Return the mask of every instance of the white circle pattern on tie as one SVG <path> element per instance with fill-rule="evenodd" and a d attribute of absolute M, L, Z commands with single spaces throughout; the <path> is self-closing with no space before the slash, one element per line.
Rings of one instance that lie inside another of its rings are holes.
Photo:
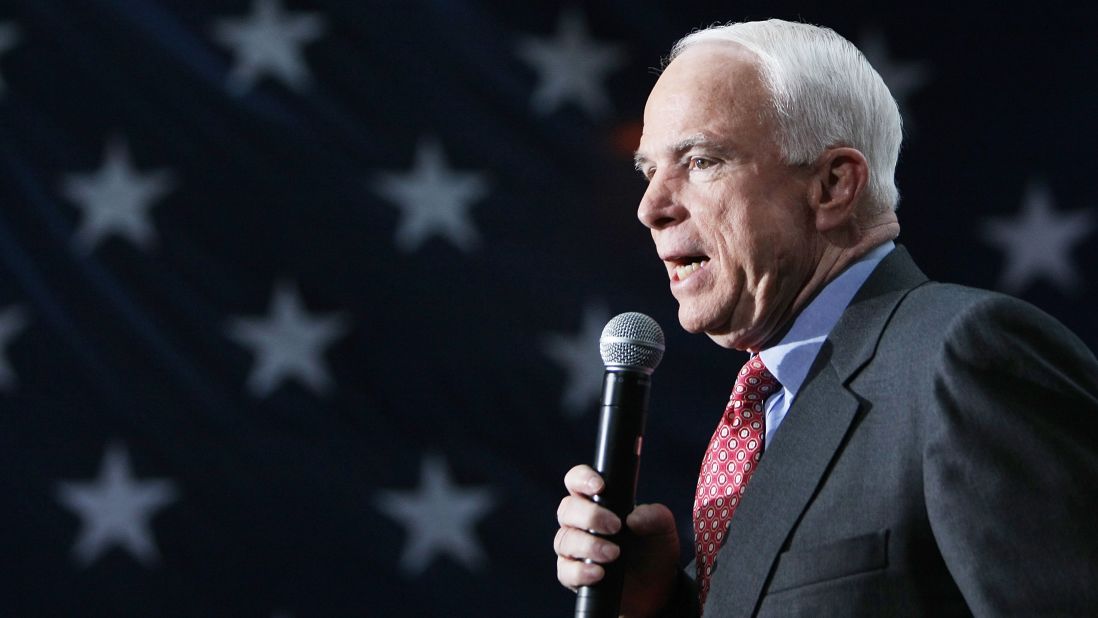
<path fill-rule="evenodd" d="M 710 578 L 714 570 L 716 557 L 727 538 L 725 534 L 740 499 L 761 457 L 765 427 L 763 415 L 763 401 L 778 388 L 779 383 L 756 356 L 749 360 L 740 371 L 728 404 L 715 431 L 703 460 L 693 507 L 697 576 L 700 602 L 704 605 L 709 590 Z M 712 540 L 711 532 L 715 532 L 716 544 Z"/>

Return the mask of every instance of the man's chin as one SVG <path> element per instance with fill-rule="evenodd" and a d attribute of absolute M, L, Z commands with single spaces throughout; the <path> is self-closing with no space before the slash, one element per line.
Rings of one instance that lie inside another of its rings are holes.
<path fill-rule="evenodd" d="M 726 332 L 714 332 L 706 331 L 705 334 L 714 342 L 721 347 L 727 349 L 732 349 L 747 352 L 751 346 L 751 344 L 741 339 Z"/>
<path fill-rule="evenodd" d="M 735 334 L 730 332 L 730 328 L 726 321 L 706 320 L 699 316 L 688 313 L 680 306 L 679 315 L 680 326 L 690 334 L 704 334 L 716 343 L 722 347 L 732 349 L 743 349 L 738 346 L 739 342 Z"/>
<path fill-rule="evenodd" d="M 706 332 L 705 323 L 700 320 L 695 316 L 686 311 L 680 303 L 678 315 L 680 326 L 686 331 L 691 334 L 700 334 Z"/>
<path fill-rule="evenodd" d="M 726 320 L 720 320 L 706 321 L 695 315 L 685 312 L 680 305 L 679 317 L 680 326 L 687 332 L 691 334 L 704 334 L 718 345 L 724 348 L 745 351 L 755 343 L 743 330 L 734 331 Z"/>

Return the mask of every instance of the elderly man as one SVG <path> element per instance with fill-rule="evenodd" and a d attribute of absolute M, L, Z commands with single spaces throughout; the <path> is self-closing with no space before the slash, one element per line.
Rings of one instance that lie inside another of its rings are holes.
<path fill-rule="evenodd" d="M 647 103 L 636 165 L 649 184 L 637 211 L 665 264 L 683 328 L 753 356 L 735 378 L 732 396 L 706 448 L 694 497 L 694 564 L 680 572 L 678 535 L 671 511 L 662 505 L 639 505 L 624 522 L 637 538 L 625 555 L 624 615 L 767 615 L 1094 615 L 1098 610 L 1098 373 L 1098 360 L 1071 332 L 1033 307 L 1003 295 L 928 281 L 903 248 L 892 244 L 899 232 L 893 176 L 901 139 L 901 118 L 885 84 L 853 45 L 829 29 L 773 20 L 717 27 L 694 33 L 677 44 Z M 603 487 L 600 477 L 586 465 L 568 471 L 555 542 L 560 583 L 570 588 L 597 583 L 621 549 L 603 537 L 621 529 L 622 521 L 589 499 Z"/>

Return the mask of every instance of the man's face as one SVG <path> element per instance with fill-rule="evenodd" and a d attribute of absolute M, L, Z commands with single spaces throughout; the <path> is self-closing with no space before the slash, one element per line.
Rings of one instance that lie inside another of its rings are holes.
<path fill-rule="evenodd" d="M 679 321 L 689 333 L 705 332 L 721 346 L 757 350 L 789 320 L 795 298 L 813 273 L 823 247 L 807 202 L 810 170 L 782 162 L 768 106 L 768 94 L 753 56 L 740 46 L 728 43 L 700 44 L 682 53 L 663 72 L 647 102 L 637 164 L 650 183 L 638 208 L 638 218 L 650 229 L 659 255 L 668 270 L 671 291 L 679 303 Z"/>

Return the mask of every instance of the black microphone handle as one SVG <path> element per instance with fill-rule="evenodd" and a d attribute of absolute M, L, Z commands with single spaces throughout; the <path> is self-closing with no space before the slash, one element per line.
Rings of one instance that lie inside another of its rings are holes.
<path fill-rule="evenodd" d="M 604 490 L 594 497 L 595 502 L 615 513 L 621 519 L 623 526 L 620 532 L 607 538 L 621 547 L 621 553 L 615 561 L 604 565 L 605 577 L 595 585 L 581 587 L 577 595 L 575 618 L 618 618 L 624 577 L 624 564 L 629 548 L 630 533 L 624 526 L 625 518 L 635 507 L 638 471 L 650 389 L 650 375 L 639 371 L 608 367 L 604 379 L 594 469 L 602 476 L 605 483 Z"/>

